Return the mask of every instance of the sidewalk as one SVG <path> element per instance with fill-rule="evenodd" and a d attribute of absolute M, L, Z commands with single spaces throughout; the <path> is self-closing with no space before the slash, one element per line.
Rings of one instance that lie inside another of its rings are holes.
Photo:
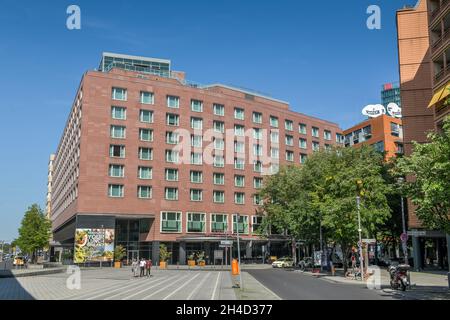
<path fill-rule="evenodd" d="M 242 274 L 243 289 L 239 288 L 235 288 L 235 293 L 238 300 L 266 300 L 270 301 L 277 300 L 282 300 L 277 295 L 263 285 L 247 272 L 243 271 Z M 239 278 L 233 275 L 232 280 L 234 284 L 238 283 Z"/>

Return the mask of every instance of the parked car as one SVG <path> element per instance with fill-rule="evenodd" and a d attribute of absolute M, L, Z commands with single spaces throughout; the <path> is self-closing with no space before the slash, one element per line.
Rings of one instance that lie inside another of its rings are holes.
<path fill-rule="evenodd" d="M 273 268 L 292 268 L 294 265 L 294 261 L 292 258 L 288 257 L 283 257 L 273 262 L 272 265 Z"/>

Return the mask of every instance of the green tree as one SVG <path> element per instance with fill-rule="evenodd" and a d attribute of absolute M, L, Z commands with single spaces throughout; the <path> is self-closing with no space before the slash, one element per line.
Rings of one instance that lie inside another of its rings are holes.
<path fill-rule="evenodd" d="M 431 133 L 428 135 L 429 143 L 422 144 L 414 143 L 413 150 L 411 156 L 400 159 L 397 166 L 397 174 L 409 177 L 404 185 L 404 191 L 416 207 L 416 214 L 419 220 L 427 227 L 431 229 L 442 230 L 450 235 L 450 222 L 449 218 L 450 206 L 450 116 L 445 119 L 442 132 L 438 133 Z"/>
<path fill-rule="evenodd" d="M 323 150 L 312 155 L 302 169 L 309 173 L 312 202 L 311 206 L 319 215 L 322 225 L 326 229 L 331 240 L 341 246 L 344 260 L 344 268 L 347 269 L 347 258 L 352 246 L 358 242 L 358 215 L 356 201 L 356 197 L 360 195 L 361 201 L 360 212 L 363 235 L 367 237 L 375 236 L 377 228 L 385 222 L 390 216 L 390 211 L 385 194 L 389 193 L 389 189 L 382 175 L 383 163 L 383 156 L 368 145 L 360 148 L 342 148 L 331 151 Z"/>
<path fill-rule="evenodd" d="M 19 230 L 19 237 L 15 241 L 18 247 L 25 253 L 32 254 L 33 262 L 35 262 L 37 250 L 43 249 L 48 245 L 50 237 L 51 223 L 46 217 L 41 208 L 36 204 L 32 204 L 25 213 L 24 217 L 22 220 Z"/>

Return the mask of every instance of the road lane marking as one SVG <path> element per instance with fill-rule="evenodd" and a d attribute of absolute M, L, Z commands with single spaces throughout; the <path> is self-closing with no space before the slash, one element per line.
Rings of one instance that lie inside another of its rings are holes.
<path fill-rule="evenodd" d="M 109 296 L 103 299 L 104 300 L 109 300 L 113 298 L 135 290 L 141 288 L 145 285 L 154 284 L 160 282 L 160 281 L 169 278 L 167 277 L 161 277 L 163 278 L 156 279 L 153 281 L 149 282 L 145 282 L 141 285 L 139 285 L 130 289 L 120 292 L 111 296 Z"/>
<path fill-rule="evenodd" d="M 200 287 L 202 285 L 206 282 L 207 278 L 211 275 L 211 272 L 208 272 L 208 273 L 204 279 L 202 279 L 202 280 L 190 294 L 187 298 L 186 300 L 191 300 L 192 296 L 195 294 Z"/>
<path fill-rule="evenodd" d="M 163 300 L 167 300 L 168 298 L 172 296 L 177 292 L 183 288 L 192 281 L 200 275 L 201 274 L 197 274 L 188 281 L 186 282 L 181 286 L 165 297 L 164 296 Z"/>
<path fill-rule="evenodd" d="M 127 300 L 138 295 L 143 293 L 149 290 L 150 289 L 157 287 L 172 280 L 173 282 L 174 278 L 169 276 L 166 280 L 159 283 L 155 285 L 149 287 L 143 290 L 141 290 L 129 296 L 123 298 L 120 300 Z M 183 275 L 179 276 L 181 277 L 185 276 Z M 175 278 L 178 279 L 179 277 Z"/>
<path fill-rule="evenodd" d="M 174 282 L 167 287 L 164 287 L 143 298 L 140 300 L 146 300 L 151 297 L 160 292 L 163 291 L 163 290 L 168 288 L 175 284 L 179 283 L 182 280 L 184 280 L 190 276 L 188 274 L 187 276 L 183 276 L 182 278 L 177 281 Z"/>
<path fill-rule="evenodd" d="M 216 294 L 217 289 L 219 282 L 219 278 L 221 277 L 221 273 L 220 271 L 217 277 L 216 282 L 213 293 L 211 299 L 212 300 L 214 300 L 214 298 Z"/>

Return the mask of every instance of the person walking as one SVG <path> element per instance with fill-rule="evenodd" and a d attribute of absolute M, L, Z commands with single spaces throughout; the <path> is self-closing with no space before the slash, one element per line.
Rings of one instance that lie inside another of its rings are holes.
<path fill-rule="evenodd" d="M 134 277 L 137 277 L 138 263 L 136 259 L 133 259 L 132 264 L 132 273 Z"/>
<path fill-rule="evenodd" d="M 151 273 L 152 261 L 153 260 L 149 259 L 146 262 L 146 274 L 148 278 L 151 277 Z"/>
<path fill-rule="evenodd" d="M 141 258 L 139 265 L 140 269 L 140 277 L 143 277 L 145 274 L 145 269 L 146 263 L 144 258 Z"/>

